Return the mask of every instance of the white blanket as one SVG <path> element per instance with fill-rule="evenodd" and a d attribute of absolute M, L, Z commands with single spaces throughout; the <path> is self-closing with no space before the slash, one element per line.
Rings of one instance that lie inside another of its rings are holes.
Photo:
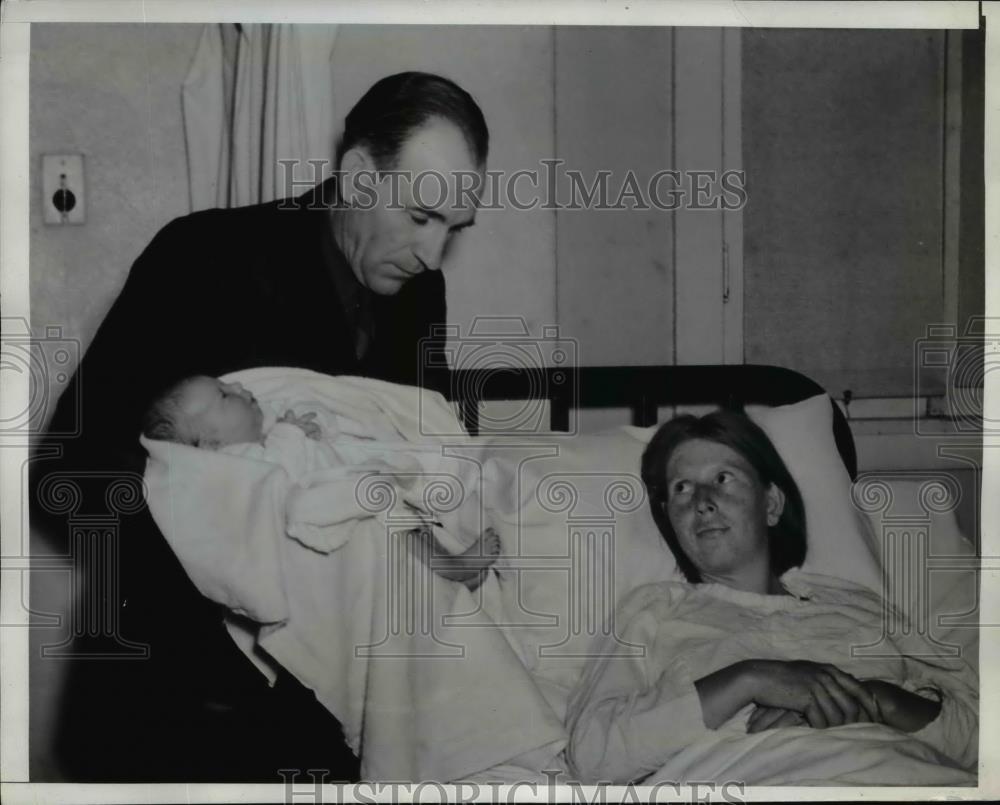
<path fill-rule="evenodd" d="M 825 730 L 802 727 L 788 727 L 749 734 L 728 736 L 714 743 L 696 743 L 681 751 L 644 781 L 642 785 L 653 785 L 659 782 L 739 781 L 756 786 L 975 786 L 977 774 L 956 767 L 946 758 L 927 744 L 883 725 L 859 723 Z"/>
<path fill-rule="evenodd" d="M 311 474 L 293 486 L 280 465 L 168 443 L 143 440 L 150 454 L 146 474 L 150 512 L 195 584 L 208 597 L 261 624 L 256 645 L 305 684 L 342 723 L 349 745 L 362 757 L 362 775 L 378 780 L 457 779 L 508 761 L 541 768 L 559 752 L 565 741 L 564 730 L 505 637 L 466 588 L 435 575 L 407 551 L 402 538 L 390 535 L 416 523 L 383 495 L 395 480 L 382 464 L 383 479 L 391 482 L 359 493 L 356 485 L 372 468 L 337 467 Z M 332 378 L 303 370 L 263 369 L 232 374 L 264 402 L 310 399 L 340 416 L 353 417 L 362 438 L 367 427 L 380 439 L 392 432 L 414 444 L 431 439 L 422 434 L 455 434 L 438 441 L 474 449 L 442 396 L 427 391 L 356 378 Z M 444 468 L 440 461 L 427 466 L 432 474 Z M 289 524 L 300 539 L 288 538 Z"/>
<path fill-rule="evenodd" d="M 620 782 L 642 779 L 653 773 L 658 780 L 740 780 L 750 785 L 835 784 L 908 784 L 965 785 L 974 783 L 978 744 L 978 678 L 968 657 L 951 656 L 887 613 L 881 598 L 863 586 L 792 569 L 780 580 L 790 595 L 761 595 L 714 584 L 661 583 L 637 589 L 617 611 L 616 633 L 594 647 L 596 653 L 570 704 L 570 763 L 584 779 Z M 751 704 L 714 730 L 704 726 L 696 679 L 745 659 L 782 660 L 804 659 L 832 664 L 860 679 L 881 679 L 942 702 L 938 716 L 914 734 L 905 734 L 883 725 L 858 725 L 825 729 L 789 728 L 747 733 Z"/>

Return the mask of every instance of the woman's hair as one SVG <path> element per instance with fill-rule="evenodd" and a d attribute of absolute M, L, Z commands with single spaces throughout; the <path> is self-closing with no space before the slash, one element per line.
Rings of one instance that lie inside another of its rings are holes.
<path fill-rule="evenodd" d="M 666 471 L 671 455 L 684 442 L 700 439 L 718 443 L 735 450 L 751 464 L 765 487 L 773 483 L 784 492 L 785 505 L 778 523 L 768 528 L 771 571 L 777 576 L 802 563 L 806 554 L 806 521 L 804 504 L 798 487 L 767 435 L 741 411 L 718 410 L 699 418 L 691 415 L 680 415 L 659 428 L 643 453 L 641 467 L 642 479 L 646 487 L 653 518 L 687 579 L 694 584 L 701 581 L 700 573 L 682 549 L 666 511 L 667 498 Z"/>
<path fill-rule="evenodd" d="M 338 169 L 343 155 L 354 146 L 362 146 L 369 152 L 379 170 L 390 170 L 394 168 L 401 148 L 413 131 L 437 116 L 452 123 L 462 132 L 477 165 L 485 164 L 489 142 L 489 133 L 482 111 L 468 92 L 446 78 L 423 72 L 405 72 L 383 78 L 371 87 L 347 115 L 344 132 L 337 146 L 336 161 Z"/>
<path fill-rule="evenodd" d="M 166 441 L 182 444 L 197 446 L 197 439 L 183 424 L 181 404 L 187 385 L 191 378 L 187 378 L 170 387 L 153 401 L 143 417 L 141 429 L 143 435 L 150 439 Z"/>

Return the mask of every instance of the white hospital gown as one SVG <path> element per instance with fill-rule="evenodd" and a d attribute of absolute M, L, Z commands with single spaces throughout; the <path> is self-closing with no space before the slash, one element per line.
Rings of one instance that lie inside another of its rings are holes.
<path fill-rule="evenodd" d="M 714 731 L 705 726 L 695 680 L 745 659 L 808 660 L 833 664 L 860 679 L 881 679 L 941 701 L 939 717 L 912 736 L 933 748 L 926 756 L 967 768 L 975 766 L 978 743 L 978 678 L 966 657 L 941 658 L 942 650 L 912 631 L 908 636 L 884 636 L 883 599 L 867 589 L 837 579 L 790 570 L 780 580 L 791 595 L 759 595 L 715 584 L 660 583 L 639 588 L 617 609 L 613 633 L 600 642 L 569 704 L 570 745 L 567 751 L 571 767 L 583 781 L 627 782 L 642 779 L 690 747 L 725 747 L 725 751 L 752 752 L 745 727 L 754 705 L 749 705 Z M 862 726 L 850 725 L 822 731 L 829 734 Z M 881 725 L 863 725 L 870 730 L 891 730 Z"/>

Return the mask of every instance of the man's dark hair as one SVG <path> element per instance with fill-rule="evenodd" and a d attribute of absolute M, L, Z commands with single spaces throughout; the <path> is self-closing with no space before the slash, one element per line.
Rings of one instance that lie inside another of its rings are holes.
<path fill-rule="evenodd" d="M 765 487 L 774 484 L 785 494 L 785 505 L 778 523 L 768 528 L 771 571 L 777 576 L 804 562 L 807 547 L 805 507 L 798 487 L 767 435 L 741 411 L 718 410 L 699 418 L 691 415 L 678 416 L 661 426 L 647 446 L 642 456 L 641 475 L 647 490 L 653 518 L 688 581 L 695 583 L 701 582 L 701 575 L 683 550 L 667 514 L 668 490 L 666 484 L 667 465 L 673 452 L 683 443 L 698 439 L 719 443 L 739 453 L 751 464 Z"/>
<path fill-rule="evenodd" d="M 440 117 L 452 123 L 462 132 L 478 167 L 484 164 L 488 154 L 489 135 L 484 116 L 472 96 L 449 79 L 423 72 L 405 72 L 383 78 L 371 87 L 347 115 L 344 131 L 336 149 L 336 163 L 338 170 L 345 152 L 356 146 L 363 146 L 374 159 L 378 170 L 391 170 L 395 168 L 400 150 L 412 132 L 433 118 Z"/>

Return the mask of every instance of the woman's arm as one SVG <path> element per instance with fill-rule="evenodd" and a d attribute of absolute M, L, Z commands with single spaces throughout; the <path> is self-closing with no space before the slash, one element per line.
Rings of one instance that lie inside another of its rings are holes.
<path fill-rule="evenodd" d="M 567 725 L 571 736 L 565 753 L 574 776 L 585 783 L 623 783 L 637 781 L 659 768 L 677 752 L 712 735 L 702 721 L 700 701 L 685 667 L 678 660 L 693 629 L 682 620 L 671 620 L 674 600 L 688 593 L 678 585 L 650 585 L 635 591 L 615 612 L 614 629 L 590 646 L 592 656 L 567 706 Z"/>
<path fill-rule="evenodd" d="M 856 722 L 877 720 L 878 712 L 875 697 L 862 683 L 833 665 L 802 661 L 748 660 L 733 664 L 696 680 L 694 684 L 701 700 L 704 723 L 710 729 L 716 729 L 749 703 L 774 708 L 781 708 L 801 713 L 812 727 L 822 728 Z"/>
<path fill-rule="evenodd" d="M 653 649 L 644 657 L 607 657 L 594 662 L 570 706 L 571 737 L 568 754 L 572 768 L 585 782 L 633 782 L 664 764 L 673 753 L 709 735 L 750 703 L 802 712 L 811 727 L 822 727 L 875 719 L 875 701 L 859 681 L 835 667 L 804 661 L 749 660 L 738 662 L 702 677 L 686 684 L 677 668 L 660 664 L 652 658 L 671 655 Z M 647 634 L 657 627 L 650 617 L 636 620 L 623 636 L 624 641 L 650 646 Z M 670 625 L 679 632 L 683 627 L 676 622 Z"/>
<path fill-rule="evenodd" d="M 914 737 L 932 746 L 967 769 L 974 769 L 978 763 L 979 677 L 976 666 L 977 643 L 961 633 L 960 627 L 950 633 L 939 633 L 934 641 L 920 629 L 911 629 L 908 634 L 899 635 L 896 640 L 905 664 L 905 680 L 893 686 L 922 700 L 917 703 L 908 698 L 901 708 L 902 718 L 912 719 L 913 715 L 905 712 L 908 704 L 919 708 L 932 707 L 937 711 L 921 726 L 911 732 Z M 883 683 L 875 686 L 882 689 L 877 694 L 884 709 L 893 709 L 902 698 Z M 952 657 L 941 649 L 950 643 L 956 644 L 963 649 Z M 901 720 L 896 726 L 900 730 L 910 732 Z M 945 608 L 938 612 L 955 612 L 961 610 Z M 896 712 L 893 717 L 899 719 L 901 712 Z"/>
<path fill-rule="evenodd" d="M 694 684 L 700 699 L 704 724 L 710 729 L 716 729 L 748 704 L 754 701 L 758 684 L 749 662 L 738 662 L 696 680 Z"/>

